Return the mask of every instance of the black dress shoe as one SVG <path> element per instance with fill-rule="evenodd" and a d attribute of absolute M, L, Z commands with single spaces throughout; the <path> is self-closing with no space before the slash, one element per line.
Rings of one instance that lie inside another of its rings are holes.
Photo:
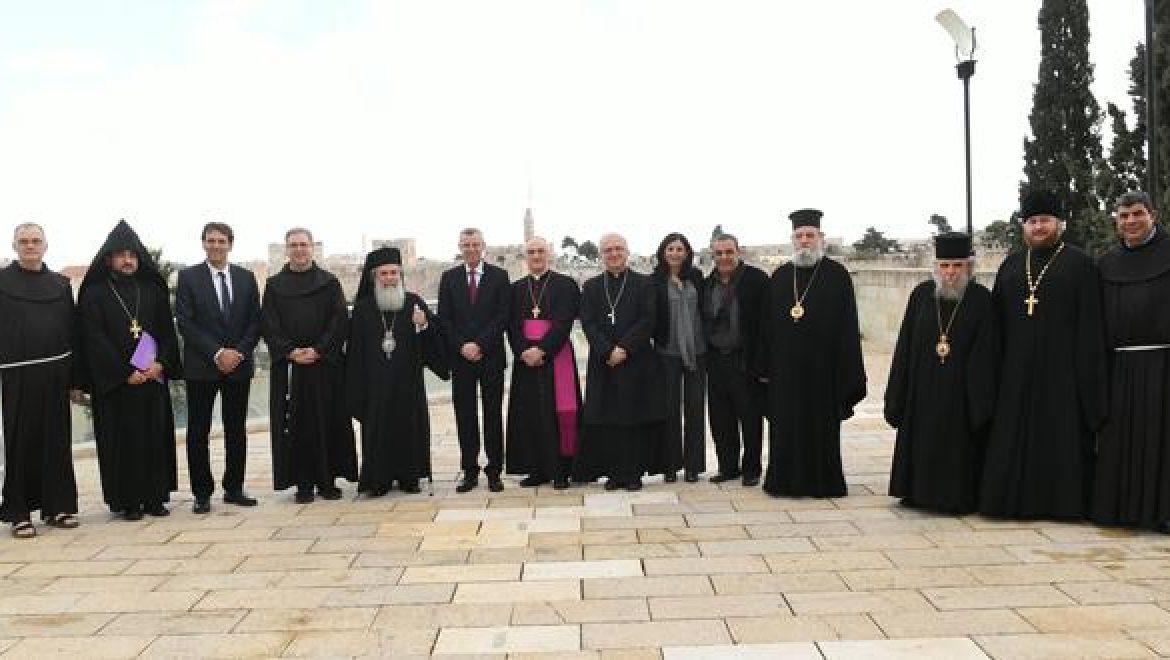
<path fill-rule="evenodd" d="M 1157 525 L 1156 530 L 1157 531 L 1163 534 L 1170 534 L 1170 521 L 1163 521 Z"/>
<path fill-rule="evenodd" d="M 608 478 L 603 488 L 607 491 L 612 491 L 617 489 L 622 488 L 622 484 L 614 478 Z"/>
<path fill-rule="evenodd" d="M 335 486 L 328 486 L 324 487 L 319 487 L 318 491 L 321 497 L 326 500 L 337 500 L 341 499 L 342 495 L 341 489 Z"/>
<path fill-rule="evenodd" d="M 197 497 L 194 502 L 193 509 L 193 514 L 207 514 L 211 512 L 210 498 L 206 497 Z"/>
<path fill-rule="evenodd" d="M 456 486 L 456 493 L 460 493 L 460 494 L 469 492 L 478 486 L 478 479 L 475 477 L 469 477 L 465 476 Z"/>
<path fill-rule="evenodd" d="M 717 484 L 736 479 L 740 477 L 740 473 L 726 474 L 720 472 L 710 478 L 709 481 Z"/>
<path fill-rule="evenodd" d="M 417 494 L 421 492 L 418 480 L 409 480 L 405 481 L 399 481 L 400 488 L 404 493 L 411 494 Z"/>
<path fill-rule="evenodd" d="M 495 476 L 489 476 L 488 479 L 489 490 L 496 493 L 504 491 L 504 485 L 500 477 L 497 475 Z"/>
<path fill-rule="evenodd" d="M 664 476 L 664 483 L 673 483 L 677 482 L 677 473 L 673 472 L 667 472 Z"/>
<path fill-rule="evenodd" d="M 258 505 L 256 498 L 250 497 L 245 491 L 241 490 L 240 491 L 226 492 L 223 498 L 224 502 L 240 506 L 249 507 Z"/>
<path fill-rule="evenodd" d="M 170 515 L 169 510 L 161 503 L 156 503 L 158 504 L 146 505 L 144 508 L 145 513 L 155 517 L 164 517 Z"/>
<path fill-rule="evenodd" d="M 696 483 L 698 480 L 698 473 L 691 471 L 685 471 L 684 478 L 685 482 L 690 483 Z"/>
<path fill-rule="evenodd" d="M 383 486 L 381 487 L 373 488 L 367 491 L 367 496 L 373 498 L 382 497 L 388 494 L 391 488 L 388 486 Z"/>
<path fill-rule="evenodd" d="M 537 475 L 529 475 L 518 484 L 522 487 L 536 487 L 548 483 L 548 480 Z"/>
<path fill-rule="evenodd" d="M 640 479 L 636 479 L 626 484 L 626 491 L 638 491 L 642 489 L 643 485 Z"/>
<path fill-rule="evenodd" d="M 759 485 L 760 481 L 760 476 L 744 476 L 741 484 L 745 487 L 755 487 Z"/>
<path fill-rule="evenodd" d="M 565 478 L 559 478 L 554 480 L 553 487 L 556 490 L 564 490 L 570 488 L 570 483 L 569 479 Z"/>
<path fill-rule="evenodd" d="M 123 518 L 128 521 L 139 521 L 143 519 L 143 511 L 141 507 L 135 506 L 124 511 Z"/>
<path fill-rule="evenodd" d="M 312 503 L 315 499 L 313 491 L 310 489 L 298 489 L 293 500 L 299 504 L 305 504 Z"/>

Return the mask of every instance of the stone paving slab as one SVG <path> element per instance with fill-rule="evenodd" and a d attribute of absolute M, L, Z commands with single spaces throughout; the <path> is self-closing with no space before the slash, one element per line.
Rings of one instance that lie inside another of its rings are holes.
<path fill-rule="evenodd" d="M 341 501 L 297 505 L 289 492 L 271 493 L 267 437 L 251 437 L 247 488 L 261 500 L 258 507 L 241 509 L 213 499 L 213 514 L 195 516 L 188 492 L 175 493 L 170 516 L 130 523 L 114 519 L 102 505 L 92 456 L 77 455 L 83 526 L 73 531 L 47 529 L 31 542 L 0 537 L 0 653 L 8 657 L 394 657 L 587 658 L 614 660 L 717 658 L 1134 658 L 1170 655 L 1170 539 L 1156 534 L 1046 521 L 1006 521 L 911 511 L 885 495 L 893 433 L 881 426 L 879 389 L 842 430 L 849 497 L 826 499 L 777 499 L 738 483 L 667 484 L 650 477 L 641 492 L 605 492 L 599 482 L 562 491 L 522 488 L 509 476 L 503 493 L 454 493 L 459 453 L 448 406 L 433 408 L 435 494 L 366 499 L 345 483 Z"/>

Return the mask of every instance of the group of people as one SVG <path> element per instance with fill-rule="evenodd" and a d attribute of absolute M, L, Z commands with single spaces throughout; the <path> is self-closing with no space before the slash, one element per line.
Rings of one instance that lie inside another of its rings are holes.
<path fill-rule="evenodd" d="M 104 502 L 127 520 L 168 515 L 166 504 L 177 485 L 176 448 L 169 382 L 184 379 L 188 410 L 186 449 L 195 514 L 209 513 L 215 486 L 207 449 L 214 400 L 220 396 L 225 448 L 222 500 L 241 507 L 257 503 L 243 488 L 247 447 L 245 422 L 257 343 L 263 338 L 271 358 L 270 423 L 274 488 L 294 488 L 297 503 L 342 497 L 337 478 L 355 481 L 366 496 L 418 492 L 431 475 L 430 422 L 424 371 L 450 381 L 461 460 L 457 493 L 477 489 L 482 471 L 491 492 L 503 491 L 502 473 L 524 475 L 519 485 L 564 487 L 605 477 L 605 489 L 639 490 L 645 475 L 696 482 L 705 471 L 705 432 L 709 423 L 719 466 L 711 482 L 741 481 L 775 496 L 844 497 L 840 427 L 867 393 L 857 309 L 850 273 L 826 254 L 820 210 L 792 212 L 793 259 L 770 275 L 744 262 L 734 235 L 715 235 L 710 244 L 715 269 L 703 276 L 688 238 L 671 232 L 659 244 L 652 274 L 630 269 L 628 243 L 619 233 L 604 234 L 598 242 L 604 271 L 582 284 L 552 269 L 553 247 L 541 237 L 524 245 L 528 275 L 511 283 L 506 271 L 485 261 L 483 232 L 468 228 L 458 235 L 462 262 L 441 277 L 437 310 L 406 288 L 400 252 L 384 247 L 367 254 L 351 310 L 337 278 L 314 263 L 312 232 L 296 227 L 285 234 L 287 265 L 268 279 L 262 295 L 251 272 L 228 261 L 235 235 L 226 223 L 209 222 L 200 234 L 207 260 L 180 271 L 173 302 L 157 264 L 128 224 L 120 222 L 91 262 L 75 304 L 69 282 L 43 264 L 47 243 L 42 227 L 22 223 L 13 234 L 17 259 L 0 273 L 0 368 L 5 466 L 0 516 L 19 539 L 35 536 L 31 513 L 62 529 L 79 525 L 70 443 L 69 401 L 91 404 Z M 1093 519 L 1101 523 L 1170 529 L 1170 423 L 1164 422 L 1170 363 L 1170 245 L 1147 196 L 1131 192 L 1118 201 L 1117 224 L 1122 243 L 1097 263 L 1061 239 L 1063 213 L 1054 195 L 1025 195 L 1020 213 L 1026 246 L 1003 261 L 992 292 L 974 281 L 971 237 L 951 232 L 935 237 L 935 276 L 912 291 L 896 346 L 886 391 L 885 418 L 898 430 L 889 490 L 907 505 L 945 512 L 1028 518 Z M 570 334 L 579 321 L 589 347 L 584 387 Z M 505 375 L 509 351 L 513 359 L 505 425 Z M 767 471 L 762 460 L 764 419 L 770 432 Z"/>
<path fill-rule="evenodd" d="M 1062 239 L 1065 214 L 1058 197 L 1042 190 L 1024 194 L 1019 212 L 1024 247 L 1009 254 L 999 268 L 991 291 L 972 279 L 970 238 L 964 234 L 937 235 L 934 278 L 919 285 L 910 296 L 896 345 L 885 395 L 885 418 L 898 429 L 889 490 L 905 504 L 948 513 L 980 512 L 988 516 L 1029 519 L 1088 520 L 1101 524 L 1170 531 L 1170 328 L 1170 244 L 1149 195 L 1136 191 L 1123 194 L 1116 202 L 1115 223 L 1120 243 L 1097 260 Z"/>

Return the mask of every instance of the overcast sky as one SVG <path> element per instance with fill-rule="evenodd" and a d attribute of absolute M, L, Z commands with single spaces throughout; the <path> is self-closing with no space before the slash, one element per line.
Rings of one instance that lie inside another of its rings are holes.
<path fill-rule="evenodd" d="M 531 199 L 539 232 L 559 243 L 564 235 L 595 239 L 606 229 L 626 232 L 635 251 L 651 252 L 663 234 L 679 229 L 703 244 L 717 222 L 749 244 L 787 241 L 787 212 L 808 205 L 825 209 L 825 233 L 854 240 L 871 224 L 897 237 L 926 236 L 931 212 L 963 223 L 962 87 L 955 74 L 952 42 L 932 17 L 949 6 L 978 29 L 978 69 L 972 84 L 975 225 L 1005 218 L 1014 207 L 1039 49 L 1038 0 L 778 2 L 774 0 L 0 0 L 0 227 L 33 220 L 47 226 L 52 266 L 86 262 L 120 216 L 175 261 L 199 260 L 198 230 L 207 219 L 226 220 L 237 229 L 236 258 L 262 257 L 288 226 L 308 225 L 332 252 L 360 251 L 363 237 L 417 237 L 422 254 L 444 259 L 453 255 L 459 227 L 482 226 L 490 245 L 520 242 L 524 209 Z M 1128 108 L 1126 67 L 1144 30 L 1141 0 L 1089 0 L 1097 98 Z"/>

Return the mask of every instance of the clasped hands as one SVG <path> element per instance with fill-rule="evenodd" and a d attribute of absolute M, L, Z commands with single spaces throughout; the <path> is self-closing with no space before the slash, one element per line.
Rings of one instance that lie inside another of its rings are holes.
<path fill-rule="evenodd" d="M 223 374 L 229 374 L 235 371 L 244 360 L 244 355 L 240 352 L 231 348 L 222 348 L 214 359 L 217 369 Z"/>
<path fill-rule="evenodd" d="M 620 365 L 628 359 L 628 352 L 623 348 L 619 346 L 612 350 L 606 360 L 606 365 L 612 368 Z"/>
<path fill-rule="evenodd" d="M 163 367 L 159 362 L 155 361 L 146 370 L 134 370 L 127 379 L 128 385 L 140 385 L 160 378 L 163 372 Z"/>

